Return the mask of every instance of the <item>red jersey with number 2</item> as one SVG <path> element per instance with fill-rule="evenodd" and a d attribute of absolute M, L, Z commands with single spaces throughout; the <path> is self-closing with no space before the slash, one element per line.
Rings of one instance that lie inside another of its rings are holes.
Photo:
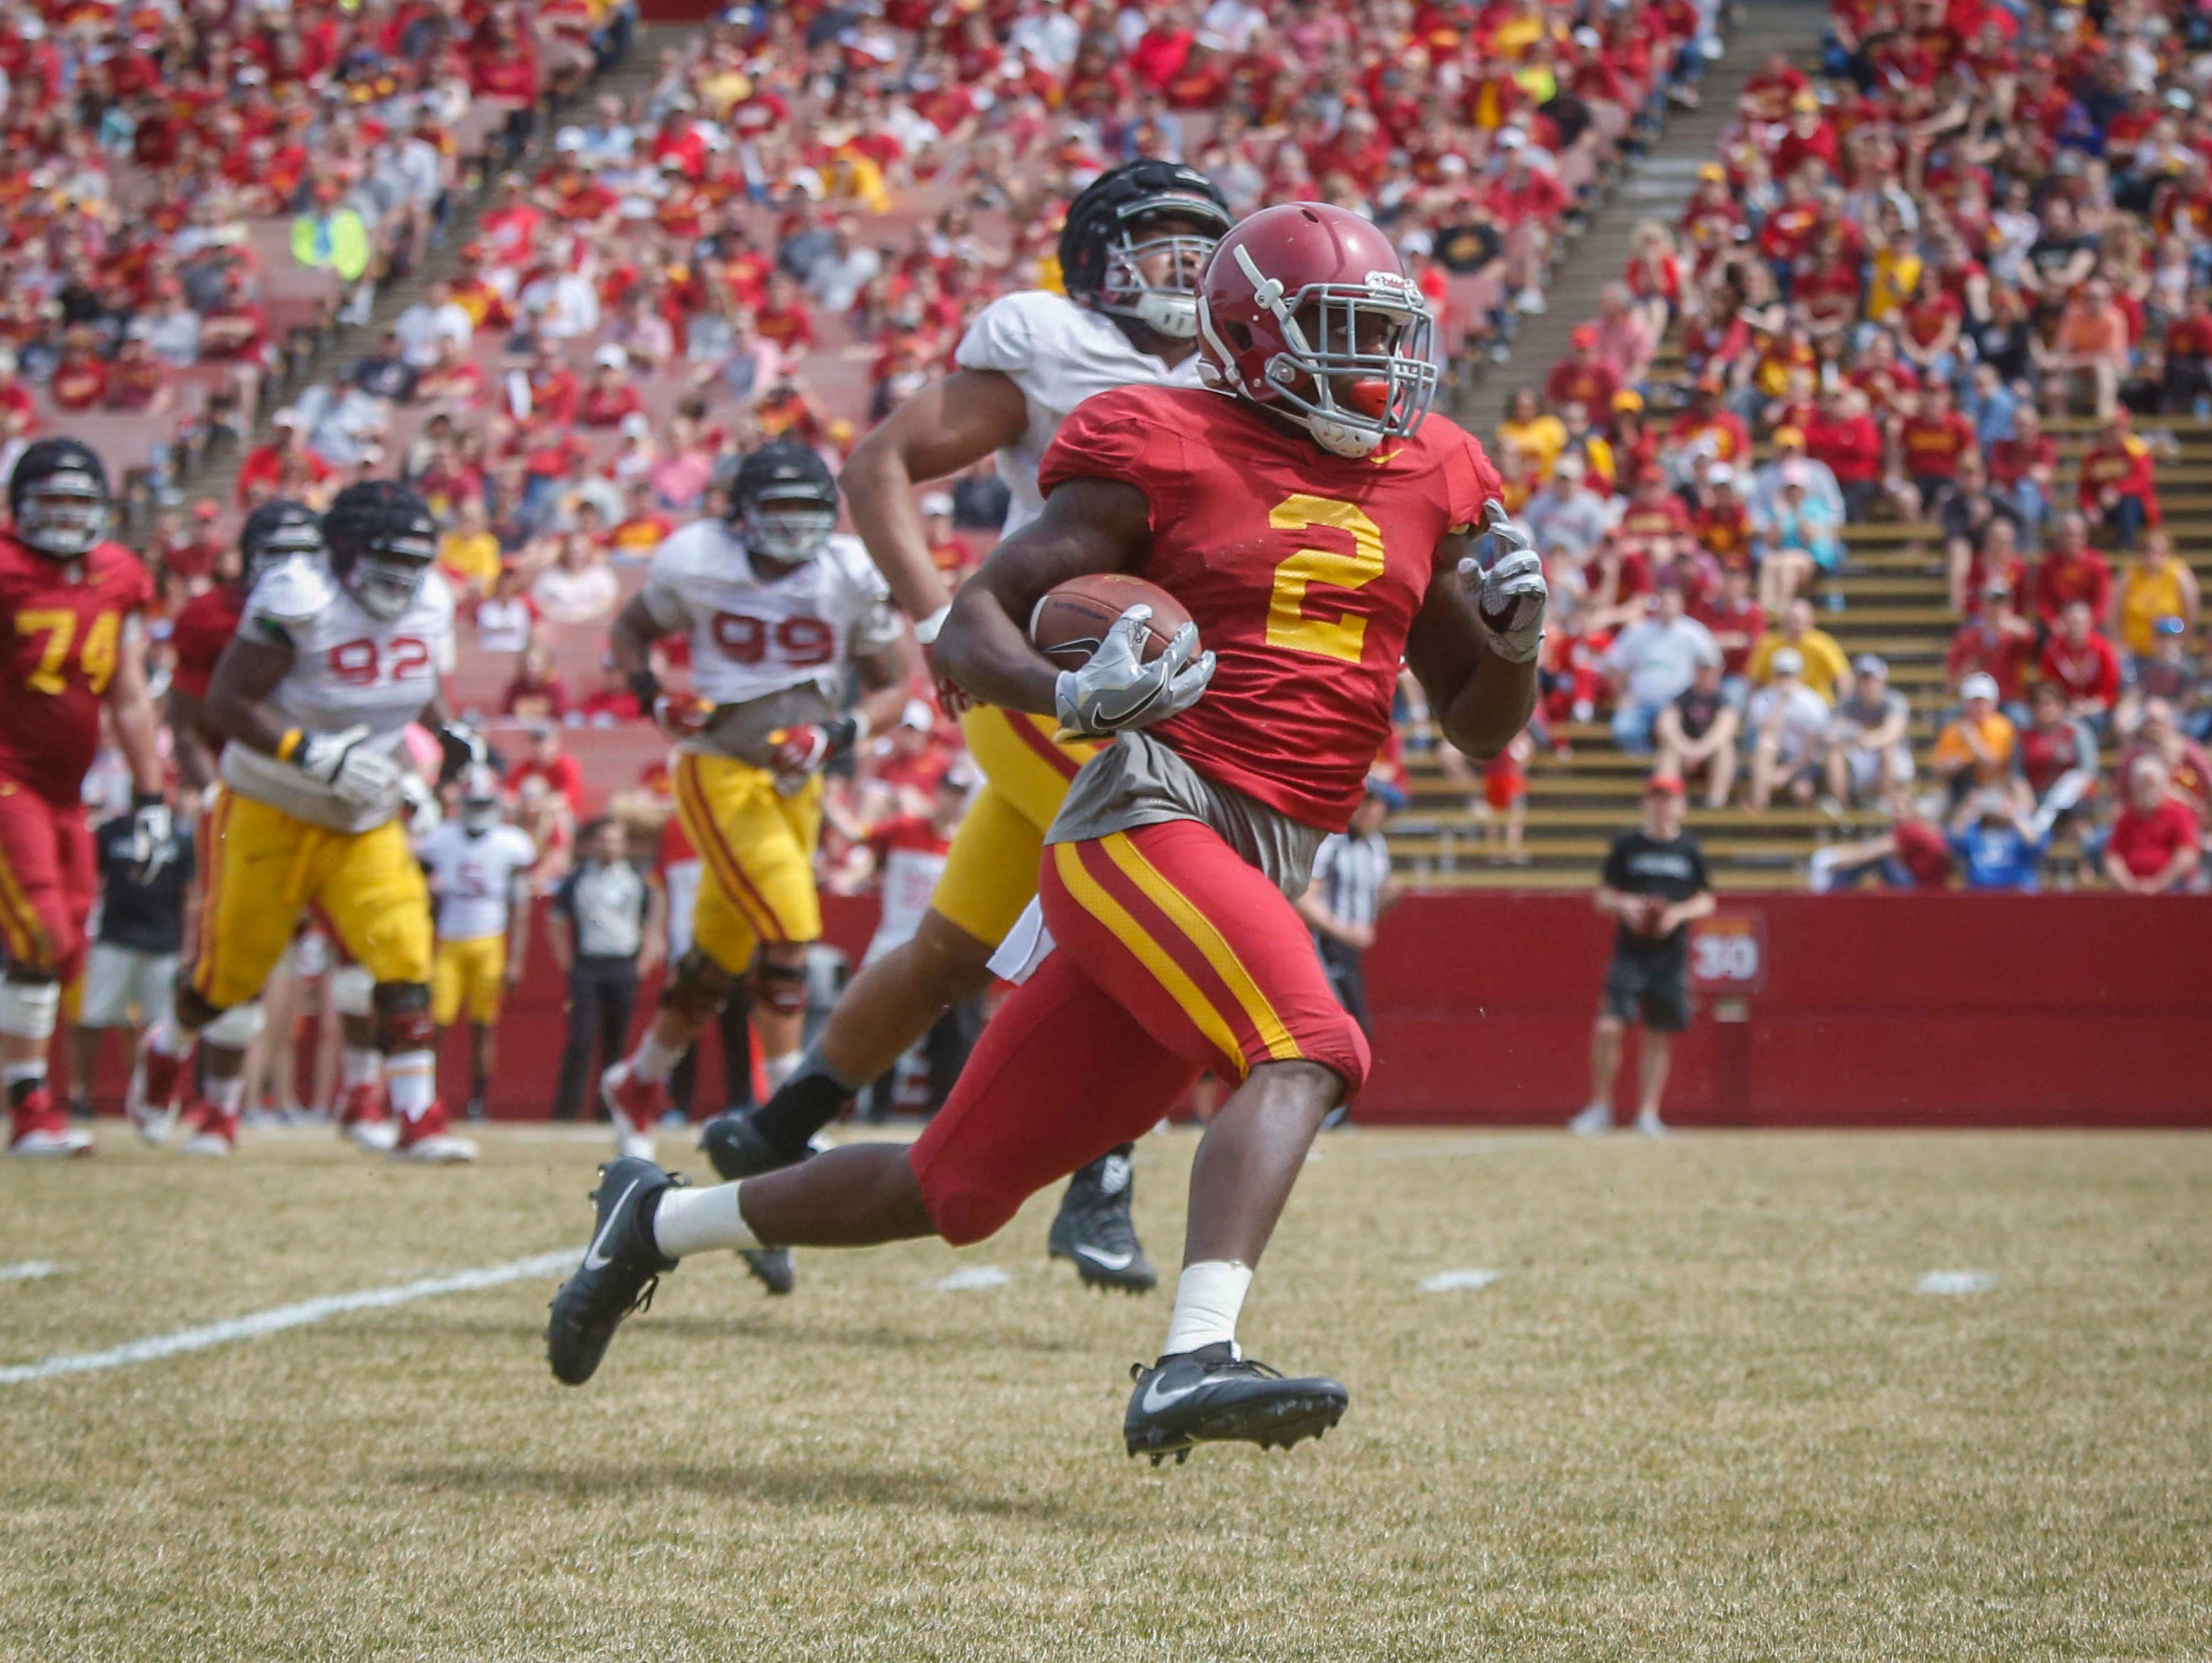
<path fill-rule="evenodd" d="M 1437 567 L 1437 548 L 1452 531 L 1480 523 L 1485 501 L 1502 495 L 1501 480 L 1478 442 L 1446 418 L 1431 416 L 1412 438 L 1387 440 L 1369 458 L 1338 458 L 1248 403 L 1206 390 L 1135 385 L 1100 393 L 1079 404 L 1060 428 L 1039 470 L 1042 490 L 1080 476 L 1134 486 L 1149 500 L 1151 542 L 1131 569 L 1181 600 L 1218 661 L 1212 682 L 1197 705 L 1151 730 L 1201 773 L 1318 828 L 1342 829 L 1361 798 L 1368 770 L 1389 732 L 1391 707 L 1407 636 Z"/>
<path fill-rule="evenodd" d="M 145 609 L 154 592 L 149 574 L 136 555 L 118 543 L 102 543 L 81 561 L 56 561 L 26 547 L 10 536 L 0 535 L 0 773 L 58 805 L 74 805 L 81 800 L 82 780 L 98 750 L 101 703 L 117 667 L 125 621 Z"/>

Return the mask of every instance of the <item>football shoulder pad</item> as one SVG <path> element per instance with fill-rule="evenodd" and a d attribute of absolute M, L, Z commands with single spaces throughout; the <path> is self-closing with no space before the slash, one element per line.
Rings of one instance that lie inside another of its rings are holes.
<path fill-rule="evenodd" d="M 262 575 L 248 598 L 245 616 L 272 625 L 288 635 L 297 633 L 340 599 L 339 586 L 322 561 L 300 555 L 282 561 Z"/>

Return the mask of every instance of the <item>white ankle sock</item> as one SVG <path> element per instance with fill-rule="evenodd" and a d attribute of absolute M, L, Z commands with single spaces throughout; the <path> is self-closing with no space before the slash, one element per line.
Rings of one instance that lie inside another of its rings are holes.
<path fill-rule="evenodd" d="M 649 1082 L 661 1082 L 666 1079 L 683 1054 L 684 1047 L 671 1048 L 661 1042 L 652 1027 L 648 1026 L 630 1060 L 632 1073 L 635 1077 Z"/>
<path fill-rule="evenodd" d="M 243 1074 L 225 1078 L 210 1077 L 204 1082 L 204 1096 L 210 1107 L 222 1114 L 230 1116 L 237 1114 L 243 1102 L 245 1085 Z"/>
<path fill-rule="evenodd" d="M 346 1047 L 342 1053 L 341 1086 L 348 1089 L 364 1083 L 374 1083 L 380 1076 L 381 1055 L 373 1048 Z"/>
<path fill-rule="evenodd" d="M 1192 1350 L 1206 1344 L 1224 1342 L 1236 1348 L 1236 1324 L 1254 1275 L 1251 1268 L 1237 1261 L 1208 1260 L 1188 1265 L 1181 1273 L 1170 1324 L 1162 1356 L 1169 1356 Z"/>
<path fill-rule="evenodd" d="M 763 1246 L 744 1219 L 738 1199 L 742 1182 L 732 1182 L 702 1189 L 672 1187 L 662 1192 L 654 1220 L 653 1234 L 660 1252 L 677 1259 L 702 1251 L 756 1248 Z"/>
<path fill-rule="evenodd" d="M 805 1054 L 799 1051 L 793 1051 L 780 1056 L 765 1059 L 763 1065 L 763 1076 L 771 1092 L 779 1089 L 797 1071 Z"/>
<path fill-rule="evenodd" d="M 392 1108 L 409 1123 L 418 1120 L 430 1109 L 435 1099 L 434 1057 L 428 1050 L 396 1053 L 385 1059 L 385 1073 Z"/>

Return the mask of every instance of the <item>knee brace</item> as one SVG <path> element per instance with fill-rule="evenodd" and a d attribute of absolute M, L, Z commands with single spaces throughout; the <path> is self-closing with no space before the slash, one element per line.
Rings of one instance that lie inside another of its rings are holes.
<path fill-rule="evenodd" d="M 661 1004 L 701 1024 L 713 1020 L 744 984 L 746 978 L 725 968 L 695 944 L 680 957 L 660 996 Z"/>
<path fill-rule="evenodd" d="M 784 1017 L 802 1014 L 807 1007 L 808 978 L 805 963 L 782 963 L 763 956 L 756 973 L 757 995 L 759 1002 L 772 1012 Z"/>
<path fill-rule="evenodd" d="M 243 1053 L 264 1029 L 265 1019 L 264 1009 L 258 1000 L 240 1004 L 212 1017 L 198 1029 L 203 1042 L 212 1047 Z"/>
<path fill-rule="evenodd" d="M 373 1000 L 377 1020 L 379 1047 L 387 1055 L 432 1049 L 437 1030 L 429 1013 L 430 991 L 426 984 L 409 982 L 386 982 L 374 984 Z"/>
<path fill-rule="evenodd" d="M 0 1035 L 40 1042 L 51 1039 L 57 1027 L 62 986 L 52 974 L 12 967 L 0 983 Z"/>
<path fill-rule="evenodd" d="M 349 964 L 337 969 L 331 976 L 331 994 L 333 1008 L 343 1017 L 366 1018 L 374 1014 L 374 996 L 376 986 L 373 974 L 363 966 Z"/>

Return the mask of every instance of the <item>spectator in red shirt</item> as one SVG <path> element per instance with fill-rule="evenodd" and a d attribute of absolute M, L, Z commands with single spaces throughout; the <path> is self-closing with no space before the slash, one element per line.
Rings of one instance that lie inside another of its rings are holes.
<path fill-rule="evenodd" d="M 599 430 L 618 428 L 625 416 L 643 411 L 642 399 L 629 380 L 628 358 L 621 346 L 608 345 L 600 347 L 594 355 L 592 373 L 578 402 L 575 420 L 580 426 Z"/>
<path fill-rule="evenodd" d="M 2048 636 L 2039 660 L 2039 674 L 2045 683 L 2057 687 L 2065 695 L 2069 713 L 2100 723 L 2108 716 L 2120 689 L 2120 669 L 2118 654 L 2109 641 L 2095 632 L 2094 616 L 2087 601 L 2075 600 L 2064 606 L 2060 627 Z"/>
<path fill-rule="evenodd" d="M 2212 399 L 2212 307 L 2203 287 L 2191 288 L 2187 311 L 2168 325 L 2165 341 L 2164 374 L 2161 408 L 2167 412 L 2188 412 L 2201 401 Z"/>
<path fill-rule="evenodd" d="M 2103 434 L 2081 458 L 2077 506 L 2092 525 L 2109 527 L 2122 550 L 2133 550 L 2143 527 L 2160 523 L 2151 446 L 2132 431 L 2130 415 L 2124 406 L 2116 409 Z"/>
<path fill-rule="evenodd" d="M 1814 418 L 1803 429 L 1808 456 L 1826 464 L 1834 475 L 1843 495 L 1848 520 L 1865 519 L 1881 493 L 1885 443 L 1881 428 L 1870 413 L 1864 393 L 1856 388 L 1844 388 L 1822 397 Z"/>
<path fill-rule="evenodd" d="M 2087 543 L 2087 521 L 2078 513 L 2069 513 L 2057 520 L 2051 547 L 2037 565 L 2034 580 L 2034 610 L 2037 622 L 2046 630 L 2058 628 L 2067 605 L 2075 601 L 2087 602 L 2093 617 L 2104 617 L 2109 611 L 2113 575 L 2106 560 Z"/>
<path fill-rule="evenodd" d="M 2162 759 L 2145 754 L 2136 758 L 2126 772 L 2127 802 L 2113 823 L 2104 859 L 2105 875 L 2118 889 L 2134 894 L 2171 894 L 2191 882 L 2201 864 L 2200 830 L 2197 816 L 2170 791 L 2168 772 Z"/>
<path fill-rule="evenodd" d="M 769 277 L 766 301 L 755 313 L 754 325 L 758 335 L 775 344 L 785 354 L 787 362 L 815 344 L 817 339 L 809 309 L 796 281 L 787 272 L 778 270 Z"/>
<path fill-rule="evenodd" d="M 1946 684 L 1954 693 L 1966 678 L 1978 673 L 1989 675 L 1998 686 L 2000 701 L 2008 707 L 2016 707 L 2022 695 L 2026 668 L 2034 660 L 2035 631 L 2014 607 L 2008 590 L 1993 585 L 1986 592 L 1980 614 L 1967 619 L 1955 634 L 1946 662 Z"/>
<path fill-rule="evenodd" d="M 1598 330 L 1591 324 L 1577 326 L 1570 336 L 1570 355 L 1553 367 L 1546 383 L 1547 404 L 1555 410 L 1577 402 L 1590 410 L 1609 410 L 1619 384 L 1613 372 L 1598 357 Z"/>
<path fill-rule="evenodd" d="M 1899 427 L 1899 440 L 1904 468 L 1918 496 L 1922 512 L 1932 512 L 1938 495 L 1957 477 L 1961 461 L 1978 452 L 1972 424 L 1956 409 L 1951 387 L 1940 382 L 1915 398 Z"/>
<path fill-rule="evenodd" d="M 320 487 L 334 477 L 335 470 L 309 446 L 307 428 L 289 409 L 276 412 L 269 419 L 275 434 L 270 441 L 247 452 L 240 466 L 235 486 L 237 506 L 248 509 L 267 498 L 284 494 L 288 481 L 299 480 L 312 487 Z"/>
<path fill-rule="evenodd" d="M 1706 627 L 1722 652 L 1724 683 L 1732 702 L 1741 704 L 1748 689 L 1747 668 L 1751 652 L 1766 630 L 1766 614 L 1752 596 L 1753 574 L 1747 567 L 1724 567 L 1718 597 L 1693 607 L 1690 614 Z"/>
<path fill-rule="evenodd" d="M 550 649 L 541 642 L 532 642 L 520 655 L 517 669 L 502 695 L 501 708 L 502 715 L 535 722 L 556 722 L 568 714 L 569 699 L 564 681 L 555 666 Z"/>
<path fill-rule="evenodd" d="M 507 787 L 519 793 L 528 780 L 538 778 L 565 800 L 572 812 L 581 811 L 585 783 L 580 762 L 562 750 L 560 730 L 553 722 L 540 720 L 531 726 L 531 753 L 509 773 Z"/>
<path fill-rule="evenodd" d="M 1992 495 L 2010 501 L 2019 513 L 2031 547 L 2039 544 L 2042 529 L 2049 515 L 2056 484 L 2057 457 L 2056 443 L 2043 433 L 2039 413 L 2032 404 L 2023 403 L 2015 416 L 2013 438 L 1995 440 L 1989 448 L 1987 464 Z"/>
<path fill-rule="evenodd" d="M 95 333 L 89 325 L 76 325 L 65 333 L 64 346 L 49 379 L 47 394 L 58 409 L 71 414 L 100 410 L 108 398 L 109 367 L 98 351 Z"/>

